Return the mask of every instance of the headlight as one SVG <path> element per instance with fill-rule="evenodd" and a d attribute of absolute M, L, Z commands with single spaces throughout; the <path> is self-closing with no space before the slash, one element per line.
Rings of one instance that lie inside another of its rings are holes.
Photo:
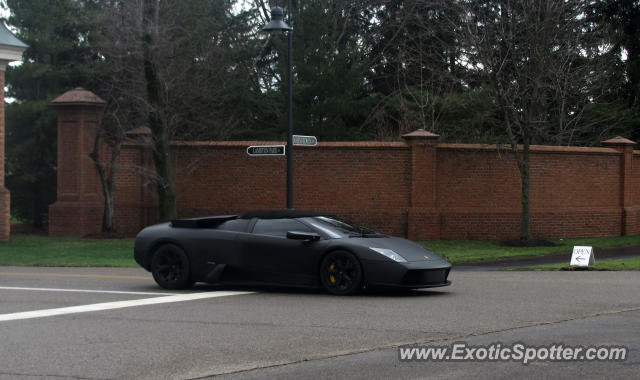
<path fill-rule="evenodd" d="M 383 255 L 384 256 L 397 262 L 407 262 L 406 259 L 399 254 L 392 250 L 391 249 L 379 248 L 370 247 L 370 249 L 371 249 Z"/>

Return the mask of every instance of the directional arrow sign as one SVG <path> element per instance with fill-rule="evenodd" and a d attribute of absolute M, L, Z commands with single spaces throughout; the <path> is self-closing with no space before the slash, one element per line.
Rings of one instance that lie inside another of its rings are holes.
<path fill-rule="evenodd" d="M 570 263 L 570 265 L 575 266 L 589 266 L 595 264 L 595 259 L 594 255 L 593 248 L 589 246 L 574 246 L 574 247 Z"/>
<path fill-rule="evenodd" d="M 270 145 L 268 146 L 248 146 L 247 151 L 248 155 L 253 156 L 266 156 L 281 155 L 285 155 L 285 145 Z"/>
<path fill-rule="evenodd" d="M 316 146 L 317 144 L 317 137 L 313 136 L 293 135 L 293 145 L 304 146 Z"/>

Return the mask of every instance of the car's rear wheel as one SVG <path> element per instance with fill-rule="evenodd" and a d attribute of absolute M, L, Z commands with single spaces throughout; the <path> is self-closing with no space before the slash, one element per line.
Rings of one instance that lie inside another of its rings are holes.
<path fill-rule="evenodd" d="M 363 276 L 361 266 L 358 260 L 352 253 L 345 251 L 333 251 L 326 255 L 322 261 L 320 267 L 320 277 L 322 285 L 328 292 L 337 295 L 348 295 L 353 294 L 361 289 Z"/>
<path fill-rule="evenodd" d="M 173 244 L 164 244 L 156 249 L 154 253 L 151 266 L 151 270 L 153 277 L 157 284 L 163 288 L 172 290 L 188 288 L 193 285 L 190 276 L 190 267 L 188 258 L 183 249 Z"/>

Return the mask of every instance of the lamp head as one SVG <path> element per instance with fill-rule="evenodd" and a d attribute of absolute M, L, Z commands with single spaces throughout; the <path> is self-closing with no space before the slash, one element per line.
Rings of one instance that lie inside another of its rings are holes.
<path fill-rule="evenodd" d="M 278 6 L 276 6 L 271 9 L 271 20 L 262 30 L 270 33 L 291 31 L 292 29 L 288 24 L 284 22 L 284 12 L 282 8 Z"/>

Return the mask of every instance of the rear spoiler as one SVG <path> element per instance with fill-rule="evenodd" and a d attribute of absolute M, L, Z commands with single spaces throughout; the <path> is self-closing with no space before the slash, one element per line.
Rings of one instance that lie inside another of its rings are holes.
<path fill-rule="evenodd" d="M 171 220 L 171 227 L 178 228 L 213 228 L 224 222 L 229 220 L 236 219 L 238 215 L 226 215 L 224 216 L 213 216 L 192 218 L 182 219 L 177 219 Z"/>

